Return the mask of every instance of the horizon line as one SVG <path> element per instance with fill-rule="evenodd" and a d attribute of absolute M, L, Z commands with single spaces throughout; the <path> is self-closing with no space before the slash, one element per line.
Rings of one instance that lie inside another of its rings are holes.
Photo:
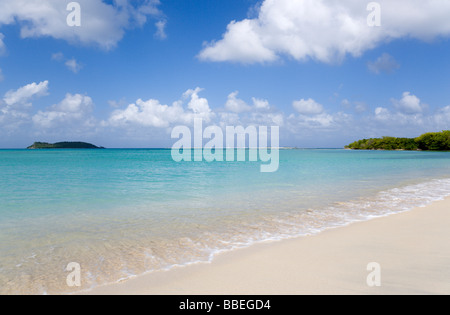
<path fill-rule="evenodd" d="M 252 148 L 247 147 L 229 148 L 216 148 L 217 150 L 238 149 L 246 149 L 250 150 L 267 149 L 291 150 L 306 150 L 311 149 L 309 150 L 340 149 L 345 149 L 345 147 L 293 147 L 287 146 L 285 147 L 273 147 L 275 148 L 270 147 Z M 100 150 L 128 150 L 126 149 L 133 150 L 172 150 L 172 148 L 164 147 L 110 147 L 112 148 L 101 147 Z M 51 149 L 53 148 L 45 149 L 29 149 L 21 147 L 22 148 L 0 148 L 0 150 L 27 150 L 31 151 L 36 150 L 91 150 L 98 150 L 96 149 L 82 149 L 84 148 L 76 149 L 78 148 L 70 149 L 71 148 L 65 149 L 64 148 L 58 149 Z M 192 148 L 185 148 L 191 150 L 206 149 L 202 147 L 194 147 Z"/>

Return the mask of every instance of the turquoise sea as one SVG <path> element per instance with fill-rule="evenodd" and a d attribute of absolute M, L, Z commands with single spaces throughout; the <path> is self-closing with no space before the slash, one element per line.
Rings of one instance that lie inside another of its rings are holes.
<path fill-rule="evenodd" d="M 422 206 L 450 195 L 450 152 L 361 151 L 335 150 L 281 150 L 279 169 L 274 173 L 261 173 L 259 162 L 174 162 L 170 150 L 119 150 L 107 149 L 103 150 L 0 150 L 0 294 L 57 294 L 89 289 L 96 286 L 119 281 L 157 270 L 166 270 L 179 265 L 211 261 L 217 253 L 265 241 L 272 241 L 318 233 L 323 230 L 411 209 L 417 206 Z M 65 281 L 69 273 L 66 268 L 71 261 L 81 265 L 81 287 L 69 287 Z"/>

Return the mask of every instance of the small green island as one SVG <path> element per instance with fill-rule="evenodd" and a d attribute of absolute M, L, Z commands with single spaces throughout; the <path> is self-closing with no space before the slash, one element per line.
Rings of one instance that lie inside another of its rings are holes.
<path fill-rule="evenodd" d="M 102 147 L 98 147 L 92 144 L 83 142 L 61 142 L 52 144 L 43 142 L 35 142 L 35 143 L 27 148 L 28 149 L 105 149 Z"/>
<path fill-rule="evenodd" d="M 345 147 L 346 149 L 359 150 L 393 150 L 416 151 L 450 151 L 450 130 L 439 132 L 427 133 L 415 138 L 401 138 L 389 137 L 365 139 L 354 142 Z"/>

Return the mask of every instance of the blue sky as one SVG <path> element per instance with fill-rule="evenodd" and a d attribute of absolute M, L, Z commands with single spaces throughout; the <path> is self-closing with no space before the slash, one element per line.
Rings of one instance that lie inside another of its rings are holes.
<path fill-rule="evenodd" d="M 206 123 L 220 125 L 279 125 L 281 134 L 280 145 L 303 147 L 340 147 L 360 138 L 390 135 L 413 137 L 428 131 L 437 131 L 450 128 L 450 40 L 450 5 L 448 1 L 426 1 L 412 0 L 380 1 L 381 26 L 367 26 L 367 1 L 302 0 L 156 1 L 116 1 L 80 0 L 81 26 L 69 27 L 66 22 L 68 1 L 60 0 L 6 1 L 0 1 L 0 74 L 0 148 L 22 148 L 36 141 L 85 141 L 108 147 L 170 147 L 174 142 L 169 133 L 175 125 L 191 125 L 194 115 L 200 115 Z"/>

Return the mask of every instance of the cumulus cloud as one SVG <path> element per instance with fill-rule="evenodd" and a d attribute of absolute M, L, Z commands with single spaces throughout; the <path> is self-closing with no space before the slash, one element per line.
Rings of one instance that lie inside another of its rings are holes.
<path fill-rule="evenodd" d="M 263 99 L 259 99 L 254 97 L 252 99 L 254 107 L 255 108 L 259 110 L 268 110 L 270 109 L 270 105 L 268 100 Z"/>
<path fill-rule="evenodd" d="M 435 119 L 435 115 L 424 115 L 422 112 L 414 115 L 407 114 L 397 111 L 393 111 L 387 108 L 380 107 L 375 110 L 375 116 L 367 116 L 364 120 L 366 125 L 364 129 L 372 128 L 376 133 L 377 137 L 389 135 L 394 136 L 410 136 L 415 137 L 425 132 L 434 131 L 440 131 L 434 129 L 436 128 Z"/>
<path fill-rule="evenodd" d="M 39 83 L 32 83 L 22 87 L 16 90 L 11 90 L 6 93 L 3 99 L 7 106 L 12 106 L 32 106 L 29 102 L 33 97 L 38 96 L 42 96 L 47 95 L 48 91 L 48 81 L 44 81 Z"/>
<path fill-rule="evenodd" d="M 262 112 L 267 111 L 271 109 L 271 107 L 268 100 L 254 97 L 252 97 L 252 105 L 246 104 L 248 103 L 238 97 L 239 91 L 236 91 L 229 94 L 225 106 L 225 110 L 234 113 L 238 114 L 248 112 Z"/>
<path fill-rule="evenodd" d="M 386 42 L 401 38 L 414 38 L 422 40 L 431 40 L 440 36 L 448 37 L 450 33 L 450 22 L 448 18 L 450 11 L 450 2 L 443 0 L 432 1 L 412 0 L 379 0 L 382 9 L 381 14 L 382 27 L 369 27 L 367 21 L 369 13 L 366 2 L 351 0 L 264 0 L 259 8 L 258 16 L 254 18 L 249 18 L 239 21 L 231 21 L 227 27 L 222 39 L 206 43 L 204 49 L 198 54 L 201 60 L 218 62 L 225 61 L 248 63 L 257 63 L 272 62 L 285 56 L 300 61 L 311 59 L 327 63 L 341 61 L 346 55 L 360 56 L 366 51 L 374 48 Z"/>
<path fill-rule="evenodd" d="M 372 73 L 379 74 L 384 72 L 389 74 L 394 72 L 395 70 L 399 69 L 400 66 L 395 59 L 395 58 L 390 55 L 386 53 L 384 53 L 377 60 L 368 63 L 368 68 Z"/>
<path fill-rule="evenodd" d="M 6 93 L 0 102 L 0 134 L 13 130 L 17 133 L 21 130 L 34 136 L 48 137 L 55 135 L 73 138 L 75 136 L 84 137 L 88 134 L 95 136 L 109 134 L 121 138 L 131 136 L 139 141 L 148 141 L 150 135 L 158 135 L 162 140 L 170 129 L 178 125 L 192 126 L 195 118 L 202 118 L 205 124 L 224 126 L 274 125 L 283 126 L 285 122 L 284 114 L 271 106 L 266 99 L 251 97 L 252 105 L 248 105 L 241 99 L 249 111 L 237 113 L 224 108 L 212 109 L 207 98 L 201 96 L 203 89 L 199 88 L 190 89 L 183 93 L 179 100 L 174 101 L 171 105 L 166 105 L 155 99 L 150 99 L 146 101 L 139 99 L 134 103 L 123 107 L 123 101 L 113 103 L 116 108 L 103 120 L 93 117 L 94 101 L 87 95 L 67 93 L 63 99 L 58 103 L 41 110 L 34 111 L 31 102 L 34 98 L 48 94 L 48 80 L 40 83 L 32 83 Z M 230 99 L 237 98 L 237 93 L 231 93 Z"/>
<path fill-rule="evenodd" d="M 135 103 L 127 105 L 123 101 L 113 103 L 114 107 L 104 119 L 94 116 L 94 101 L 87 95 L 67 93 L 60 102 L 41 110 L 35 110 L 31 102 L 38 97 L 48 95 L 48 80 L 38 83 L 32 83 L 6 93 L 0 100 L 0 132 L 2 136 L 21 133 L 34 138 L 39 137 L 51 138 L 55 135 L 66 138 L 102 138 L 112 145 L 141 146 L 155 145 L 164 147 L 171 144 L 170 129 L 178 125 L 192 126 L 195 117 L 203 117 L 205 125 L 232 126 L 280 126 L 281 138 L 282 142 L 294 139 L 291 143 L 301 146 L 305 145 L 326 146 L 334 142 L 336 146 L 347 144 L 339 142 L 367 136 L 372 137 L 379 137 L 387 135 L 400 136 L 416 136 L 424 132 L 447 129 L 450 124 L 450 106 L 429 109 L 416 95 L 405 91 L 400 99 L 391 99 L 390 106 L 379 106 L 369 111 L 369 105 L 363 103 L 364 111 L 358 112 L 356 106 L 358 102 L 345 101 L 343 111 L 334 112 L 312 99 L 301 99 L 292 102 L 292 109 L 286 113 L 271 105 L 268 100 L 256 97 L 240 99 L 237 92 L 230 93 L 224 103 L 232 100 L 240 103 L 238 107 L 230 106 L 212 108 L 207 98 L 202 96 L 202 88 L 189 89 L 170 105 L 166 105 L 155 99 L 144 100 L 138 99 Z M 231 110 L 236 108 L 245 110 Z"/>
<path fill-rule="evenodd" d="M 106 127 L 111 127 L 124 130 L 125 133 L 136 134 L 140 130 L 144 132 L 149 130 L 153 130 L 157 133 L 163 130 L 168 130 L 178 125 L 192 126 L 194 118 L 202 118 L 205 124 L 216 125 L 221 127 L 230 126 L 250 126 L 248 125 L 281 126 L 284 124 L 285 115 L 272 107 L 266 99 L 251 97 L 252 105 L 247 104 L 244 100 L 240 99 L 237 91 L 230 93 L 225 104 L 225 107 L 212 109 L 209 104 L 209 100 L 199 95 L 204 91 L 200 88 L 194 89 L 190 89 L 183 93 L 181 98 L 170 105 L 166 105 L 155 99 L 151 99 L 147 101 L 140 99 L 122 109 L 115 109 L 106 121 L 101 124 Z"/>
<path fill-rule="evenodd" d="M 378 121 L 379 120 L 385 121 L 390 119 L 391 118 L 391 114 L 389 110 L 389 109 L 382 107 L 377 107 L 375 110 L 375 117 Z"/>
<path fill-rule="evenodd" d="M 448 130 L 450 125 L 450 105 L 445 107 L 444 107 L 437 110 L 437 112 L 433 115 L 434 125 L 439 129 L 444 130 L 442 129 Z"/>
<path fill-rule="evenodd" d="M 300 99 L 302 100 L 295 101 L 293 102 L 293 106 L 295 110 L 299 113 L 303 115 L 317 115 L 322 114 L 324 110 L 323 106 L 312 99 Z"/>
<path fill-rule="evenodd" d="M 273 61 L 277 59 L 277 54 L 265 45 L 262 38 L 260 38 L 258 23 L 254 20 L 244 20 L 240 22 L 232 21 L 227 27 L 227 31 L 221 41 L 209 43 L 199 55 L 200 59 L 208 61 L 236 61 L 246 63 Z"/>
<path fill-rule="evenodd" d="M 169 127 L 170 124 L 175 122 L 181 118 L 184 114 L 183 108 L 177 103 L 175 103 L 171 106 L 163 105 L 157 100 L 152 99 L 145 101 L 140 99 L 134 104 L 127 105 L 127 108 L 119 110 L 115 110 L 111 115 L 108 121 L 109 124 L 115 126 L 137 125 L 138 126 L 163 128 Z"/>
<path fill-rule="evenodd" d="M 44 111 L 38 111 L 32 118 L 33 123 L 40 128 L 45 128 L 45 129 L 64 126 L 66 128 L 71 125 L 76 124 L 80 126 L 84 125 L 90 122 L 91 118 L 89 116 L 93 109 L 93 102 L 91 98 L 87 96 L 79 94 L 72 95 L 69 92 L 61 102 L 50 107 Z"/>
<path fill-rule="evenodd" d="M 32 135 L 34 141 L 36 136 L 55 137 L 68 137 L 78 136 L 82 137 L 97 132 L 98 123 L 92 114 L 94 105 L 93 100 L 89 97 L 85 95 L 67 93 L 62 101 L 43 110 L 36 111 L 32 103 L 36 98 L 48 95 L 48 81 L 44 81 L 39 83 L 32 83 L 6 93 L 0 101 L 0 135 L 11 137 L 17 141 L 21 136 L 27 139 Z"/>
<path fill-rule="evenodd" d="M 0 26 L 18 23 L 21 27 L 21 38 L 51 37 L 65 40 L 71 43 L 94 44 L 105 49 L 111 49 L 122 39 L 127 28 L 145 25 L 149 16 L 158 16 L 162 13 L 158 10 L 159 1 L 151 0 L 140 1 L 137 5 L 132 0 L 123 0 L 107 3 L 101 0 L 77 0 L 81 8 L 81 27 L 71 27 L 67 25 L 67 17 L 70 12 L 66 10 L 68 2 L 57 0 L 17 0 L 13 1 L 5 0 L 0 0 Z"/>
<path fill-rule="evenodd" d="M 293 101 L 292 104 L 294 111 L 285 119 L 286 123 L 286 128 L 289 132 L 290 137 L 306 139 L 306 138 L 315 143 L 314 146 L 323 145 L 321 142 L 326 134 L 330 132 L 334 135 L 339 133 L 348 131 L 348 126 L 352 126 L 353 116 L 342 111 L 336 112 L 330 112 L 326 110 L 324 106 L 313 99 L 309 98 L 310 99 L 302 99 Z"/>
<path fill-rule="evenodd" d="M 450 124 L 450 116 L 447 116 L 444 109 L 437 107 L 434 111 L 430 110 L 428 105 L 423 103 L 418 97 L 408 92 L 404 92 L 401 99 L 391 99 L 392 106 L 388 107 L 379 106 L 374 110 L 373 115 L 367 115 L 361 118 L 365 130 L 372 130 L 374 136 L 380 137 L 388 135 L 414 137 L 426 132 L 435 131 L 440 131 L 439 128 L 447 129 Z"/>
<path fill-rule="evenodd" d="M 412 96 L 410 92 L 404 92 L 401 99 L 400 100 L 394 99 L 392 99 L 392 103 L 393 103 L 396 109 L 405 114 L 415 114 L 422 113 L 426 107 L 417 96 L 413 95 Z"/>
<path fill-rule="evenodd" d="M 372 130 L 374 135 L 378 137 L 387 135 L 398 136 L 414 137 L 426 132 L 435 131 L 439 131 L 450 128 L 450 106 L 442 107 L 438 107 L 433 110 L 429 110 L 427 105 L 422 103 L 420 99 L 408 92 L 404 92 L 402 100 L 392 100 L 394 104 L 393 108 L 381 107 L 377 107 L 372 115 L 367 115 L 362 118 L 362 123 L 365 130 Z"/>
<path fill-rule="evenodd" d="M 237 94 L 240 92 L 236 91 L 230 94 L 229 95 L 227 101 L 225 105 L 225 109 L 232 112 L 237 113 L 246 112 L 244 111 L 248 111 L 252 108 L 250 106 L 246 104 L 246 102 L 241 99 L 237 98 Z"/>
<path fill-rule="evenodd" d="M 188 109 L 189 109 L 198 117 L 203 119 L 207 122 L 209 122 L 214 114 L 209 106 L 209 102 L 206 98 L 202 98 L 198 95 L 203 89 L 197 87 L 196 89 L 192 90 L 191 89 L 185 92 L 183 95 L 184 98 L 190 98 L 190 100 L 188 104 Z M 191 116 L 189 112 L 188 117 L 190 117 Z"/>
<path fill-rule="evenodd" d="M 126 126 L 166 128 L 174 124 L 191 124 L 195 116 L 203 119 L 208 123 L 214 115 L 209 106 L 207 99 L 199 97 L 199 93 L 203 90 L 198 88 L 187 90 L 183 95 L 183 99 L 175 102 L 171 106 L 161 104 L 158 100 L 152 99 L 145 101 L 139 99 L 134 103 L 129 105 L 124 109 L 118 109 L 113 112 L 106 123 L 107 125 L 118 126 Z M 183 107 L 184 100 L 188 100 L 187 109 Z"/>
<path fill-rule="evenodd" d="M 44 81 L 39 83 L 32 83 L 19 88 L 16 90 L 11 90 L 5 93 L 4 97 L 0 102 L 0 134 L 3 132 L 10 132 L 19 130 L 20 127 L 28 123 L 30 118 L 30 113 L 32 109 L 32 105 L 31 100 L 38 97 L 44 96 L 48 94 L 48 81 Z"/>

